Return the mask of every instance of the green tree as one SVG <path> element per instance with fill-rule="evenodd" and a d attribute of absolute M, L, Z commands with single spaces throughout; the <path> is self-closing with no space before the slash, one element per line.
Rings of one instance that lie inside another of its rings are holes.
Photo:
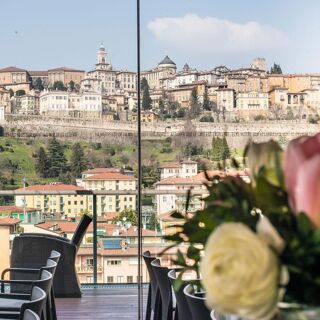
<path fill-rule="evenodd" d="M 141 91 L 145 91 L 144 90 L 147 86 L 149 88 L 148 82 L 146 78 L 144 76 L 141 81 L 140 87 Z"/>
<path fill-rule="evenodd" d="M 75 84 L 75 83 L 72 79 L 69 83 L 69 87 L 70 91 L 73 91 L 71 92 L 76 91 Z"/>
<path fill-rule="evenodd" d="M 225 160 L 230 158 L 230 150 L 227 142 L 226 137 L 221 138 L 217 137 L 213 137 L 212 142 L 212 160 L 217 161 Z"/>
<path fill-rule="evenodd" d="M 282 74 L 282 70 L 280 65 L 275 63 L 274 64 L 271 68 L 270 71 L 271 74 Z"/>
<path fill-rule="evenodd" d="M 203 98 L 203 102 L 202 106 L 203 110 L 211 111 L 212 109 L 212 105 L 210 100 L 209 99 L 208 94 L 208 90 L 206 86 Z"/>
<path fill-rule="evenodd" d="M 49 165 L 47 154 L 44 148 L 42 147 L 41 146 L 37 154 L 36 169 L 36 170 L 41 177 L 43 178 L 47 178 L 48 177 L 48 173 Z"/>
<path fill-rule="evenodd" d="M 25 90 L 17 90 L 15 94 L 17 96 L 22 96 L 26 94 Z"/>
<path fill-rule="evenodd" d="M 198 100 L 197 90 L 195 86 L 192 90 L 191 94 L 190 105 L 190 117 L 192 118 L 197 117 L 200 113 L 201 112 L 200 108 L 200 104 Z"/>
<path fill-rule="evenodd" d="M 52 89 L 54 90 L 63 91 L 67 91 L 67 89 L 62 81 L 55 81 L 53 84 Z"/>
<path fill-rule="evenodd" d="M 111 221 L 114 223 L 116 223 L 120 221 L 123 222 L 131 222 L 132 226 L 137 226 L 138 221 L 136 211 L 132 209 L 128 209 L 128 208 L 120 212 L 120 214 Z"/>
<path fill-rule="evenodd" d="M 158 165 L 152 165 L 150 166 L 142 165 L 141 169 L 142 171 L 142 183 L 144 187 L 152 187 L 154 183 L 160 180 L 160 172 L 158 168 Z"/>
<path fill-rule="evenodd" d="M 33 86 L 35 90 L 42 91 L 44 90 L 44 87 L 42 79 L 38 77 L 39 78 L 36 78 Z"/>
<path fill-rule="evenodd" d="M 86 164 L 84 152 L 82 146 L 81 147 L 80 143 L 75 143 L 72 147 L 72 152 L 70 162 L 70 167 L 72 175 L 76 178 L 80 177 L 82 172 L 87 168 L 87 164 Z"/>
<path fill-rule="evenodd" d="M 202 122 L 214 122 L 214 118 L 210 115 L 205 115 L 201 117 L 199 121 Z"/>
<path fill-rule="evenodd" d="M 144 78 L 146 82 L 146 83 L 143 87 L 144 89 L 142 90 L 143 94 L 142 101 L 142 109 L 145 110 L 150 110 L 152 107 L 152 100 L 150 96 L 149 90 L 149 86 L 146 79 Z"/>
<path fill-rule="evenodd" d="M 146 224 L 147 229 L 156 231 L 160 231 L 160 225 L 156 217 L 156 215 L 155 211 L 152 211 L 151 215 L 150 213 L 149 219 L 147 225 Z"/>
<path fill-rule="evenodd" d="M 48 176 L 51 177 L 58 177 L 60 176 L 67 171 L 67 161 L 64 154 L 64 150 L 63 147 L 55 137 L 50 140 L 48 148 L 48 157 L 49 165 Z"/>

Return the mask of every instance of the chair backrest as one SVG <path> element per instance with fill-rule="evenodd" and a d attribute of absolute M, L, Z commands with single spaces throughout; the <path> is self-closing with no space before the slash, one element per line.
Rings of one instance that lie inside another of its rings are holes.
<path fill-rule="evenodd" d="M 23 303 L 20 310 L 20 314 L 23 315 L 25 311 L 25 310 L 29 309 L 35 313 L 40 317 L 43 311 L 44 306 L 47 295 L 46 295 L 45 291 L 40 288 L 36 286 L 35 285 L 32 289 L 30 301 Z"/>
<path fill-rule="evenodd" d="M 54 261 L 58 264 L 59 260 L 61 256 L 61 255 L 58 251 L 54 250 L 53 249 L 50 253 L 50 255 L 48 259 L 50 259 Z"/>
<path fill-rule="evenodd" d="M 40 320 L 40 318 L 36 313 L 29 309 L 26 309 L 24 313 L 25 314 L 21 314 L 20 317 L 21 320 Z"/>
<path fill-rule="evenodd" d="M 169 319 L 167 320 L 173 319 L 173 303 L 172 288 L 171 283 L 168 277 L 169 268 L 161 266 L 160 259 L 156 259 L 150 262 L 157 280 L 160 292 L 161 297 L 162 315 L 162 319 Z"/>
<path fill-rule="evenodd" d="M 190 309 L 186 299 L 186 297 L 183 291 L 184 289 L 189 283 L 188 281 L 183 281 L 180 286 L 178 290 L 174 290 L 176 299 L 178 314 L 178 320 L 182 320 L 189 319 L 190 317 Z M 177 277 L 176 272 L 176 270 L 170 270 L 168 273 L 168 277 L 170 282 L 171 282 L 173 289 L 174 287 L 174 283 Z"/>
<path fill-rule="evenodd" d="M 40 288 L 48 295 L 50 291 L 52 286 L 53 276 L 49 271 L 45 270 L 41 270 L 40 276 L 39 280 L 35 280 L 32 287 L 34 287 L 35 286 Z"/>
<path fill-rule="evenodd" d="M 155 310 L 156 295 L 157 295 L 158 285 L 157 280 L 152 267 L 151 264 L 152 261 L 155 260 L 155 257 L 151 255 L 150 251 L 145 251 L 142 255 L 145 263 L 146 265 L 150 280 L 151 288 L 151 309 L 154 310 Z"/>
<path fill-rule="evenodd" d="M 195 290 L 194 285 L 188 284 L 184 289 L 184 293 L 186 297 L 192 317 L 192 320 L 211 320 L 210 311 L 206 306 L 205 304 L 205 300 L 206 300 L 204 292 L 195 292 Z"/>
<path fill-rule="evenodd" d="M 79 248 L 86 231 L 88 227 L 92 221 L 92 218 L 89 216 L 85 214 L 84 214 L 81 219 L 78 225 L 71 241 L 77 248 Z"/>
<path fill-rule="evenodd" d="M 40 275 L 42 270 L 45 270 L 49 272 L 50 272 L 54 277 L 57 266 L 57 262 L 54 261 L 49 258 L 50 259 L 47 259 L 46 265 L 44 267 L 40 268 L 40 272 L 39 277 Z"/>

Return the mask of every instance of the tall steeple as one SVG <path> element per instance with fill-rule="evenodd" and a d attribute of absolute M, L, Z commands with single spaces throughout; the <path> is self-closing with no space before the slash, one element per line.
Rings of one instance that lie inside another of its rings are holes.
<path fill-rule="evenodd" d="M 97 54 L 97 60 L 98 64 L 106 64 L 107 60 L 106 57 L 107 59 L 107 54 L 105 50 L 105 48 L 102 42 L 99 49 L 99 50 Z"/>

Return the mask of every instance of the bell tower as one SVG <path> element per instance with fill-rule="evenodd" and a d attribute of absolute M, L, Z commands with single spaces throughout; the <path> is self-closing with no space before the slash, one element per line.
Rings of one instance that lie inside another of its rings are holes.
<path fill-rule="evenodd" d="M 107 63 L 107 54 L 105 50 L 105 48 L 102 42 L 99 49 L 99 50 L 97 54 L 97 63 L 102 65 L 106 65 Z"/>

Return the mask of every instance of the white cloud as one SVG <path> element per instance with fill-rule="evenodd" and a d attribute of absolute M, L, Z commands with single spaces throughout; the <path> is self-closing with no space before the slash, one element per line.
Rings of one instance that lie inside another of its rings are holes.
<path fill-rule="evenodd" d="M 242 24 L 209 16 L 205 17 L 201 17 L 195 14 L 187 14 L 182 17 L 170 17 L 156 18 L 149 23 L 148 27 L 153 33 L 156 39 L 159 43 L 184 50 L 207 54 L 218 53 L 240 53 L 252 51 L 257 51 L 268 50 L 285 46 L 288 41 L 287 37 L 284 33 L 277 29 L 267 25 L 263 25 L 257 22 L 247 22 Z"/>

